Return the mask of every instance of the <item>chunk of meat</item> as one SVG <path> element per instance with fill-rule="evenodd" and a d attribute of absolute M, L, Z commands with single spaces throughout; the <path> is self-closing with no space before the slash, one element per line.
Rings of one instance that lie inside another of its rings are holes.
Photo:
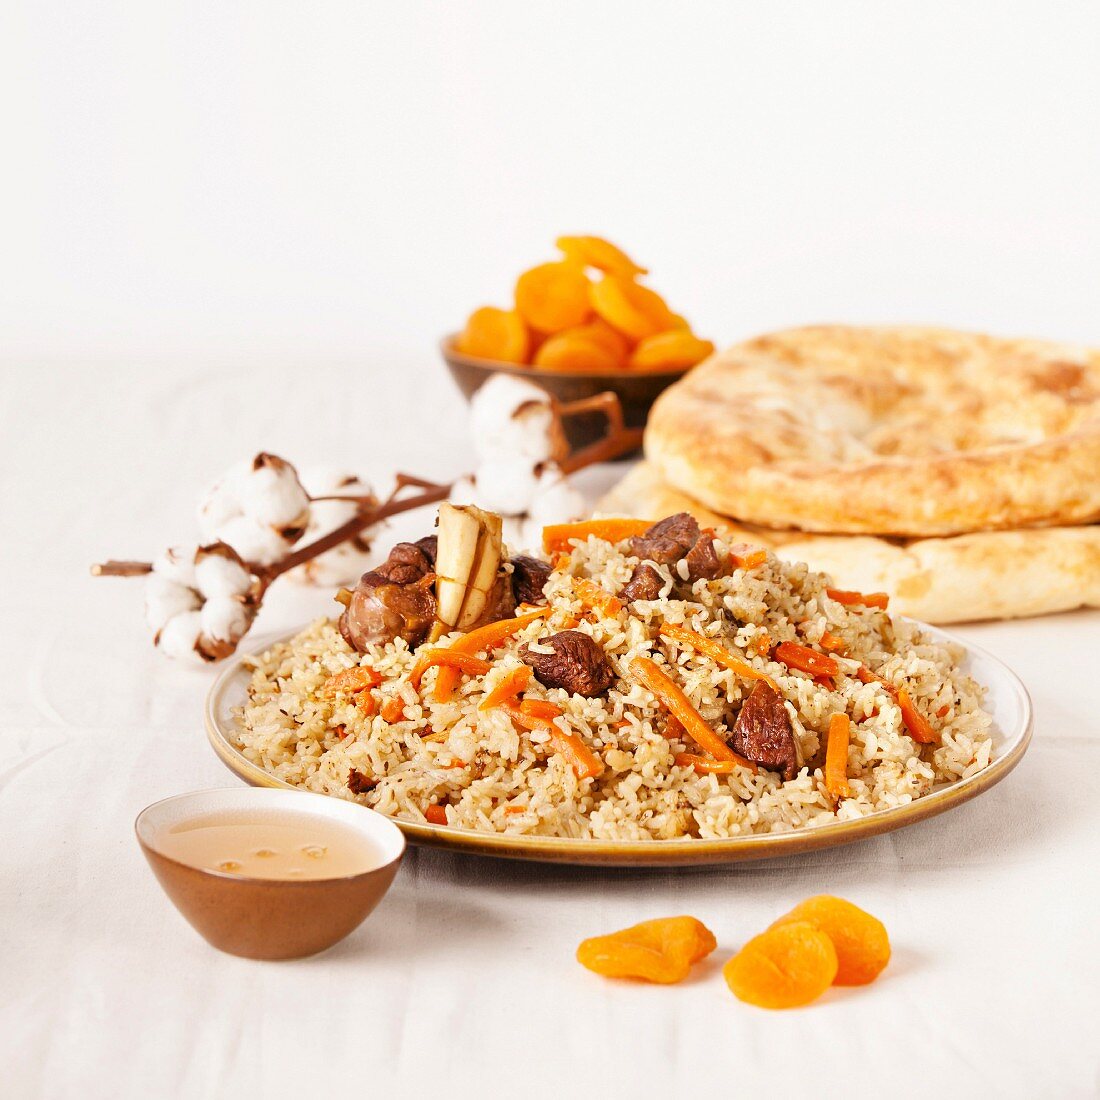
<path fill-rule="evenodd" d="M 348 774 L 347 785 L 348 789 L 354 794 L 366 794 L 373 790 L 378 784 L 378 780 L 368 776 L 366 774 L 355 769 L 351 769 Z"/>
<path fill-rule="evenodd" d="M 511 558 L 513 569 L 511 576 L 511 585 L 516 603 L 541 604 L 546 602 L 543 589 L 551 573 L 551 567 L 548 563 L 536 558 L 524 555 L 516 555 Z"/>
<path fill-rule="evenodd" d="M 366 652 L 370 645 L 387 643 L 402 636 L 413 648 L 425 639 L 436 617 L 436 602 L 433 586 L 434 581 L 435 537 L 430 536 L 415 543 L 397 543 L 385 562 L 362 576 L 339 621 L 340 633 L 356 652 Z"/>
<path fill-rule="evenodd" d="M 663 564 L 671 564 L 683 557 L 699 541 L 700 531 L 698 523 L 689 513 L 681 512 L 665 518 L 653 525 L 642 534 L 630 539 L 630 552 L 640 558 Z"/>
<path fill-rule="evenodd" d="M 602 647 L 588 635 L 578 630 L 566 630 L 539 641 L 539 645 L 551 648 L 551 653 L 533 652 L 528 645 L 520 649 L 520 658 L 532 668 L 539 681 L 547 687 L 561 687 L 572 693 L 594 698 L 604 693 L 612 683 L 614 675 L 610 662 Z"/>
<path fill-rule="evenodd" d="M 659 596 L 664 582 L 658 570 L 650 562 L 641 562 L 634 570 L 630 578 L 624 586 L 620 595 L 628 602 L 633 602 L 637 600 L 656 600 Z"/>
<path fill-rule="evenodd" d="M 780 772 L 785 781 L 794 780 L 800 765 L 799 752 L 789 716 L 780 694 L 764 681 L 758 681 L 740 710 L 732 731 L 732 748 L 745 758 L 767 769 Z"/>
<path fill-rule="evenodd" d="M 703 532 L 685 556 L 688 572 L 688 580 L 692 582 L 701 579 L 713 579 L 719 575 L 722 568 L 721 563 L 714 548 L 713 532 Z"/>

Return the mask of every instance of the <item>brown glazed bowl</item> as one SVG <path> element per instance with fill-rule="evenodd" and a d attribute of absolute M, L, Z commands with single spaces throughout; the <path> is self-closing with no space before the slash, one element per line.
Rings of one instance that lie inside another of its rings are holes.
<path fill-rule="evenodd" d="M 468 400 L 491 375 L 499 373 L 508 374 L 530 381 L 546 390 L 564 404 L 608 391 L 615 393 L 621 404 L 626 428 L 644 428 L 649 411 L 657 397 L 692 368 L 663 371 L 645 371 L 625 369 L 612 372 L 563 371 L 475 358 L 456 351 L 457 334 L 452 334 L 441 340 L 441 351 L 455 381 Z M 587 413 L 571 417 L 565 423 L 566 436 L 573 451 L 602 440 L 607 430 L 607 422 L 600 413 Z"/>
<path fill-rule="evenodd" d="M 326 950 L 357 928 L 382 899 L 394 879 L 406 848 L 402 832 L 385 816 L 348 801 L 300 791 L 253 788 L 230 788 L 191 792 L 153 803 L 138 815 L 134 827 L 140 845 L 161 886 L 182 915 L 213 947 L 240 957 L 272 960 L 298 958 Z M 193 867 L 163 855 L 158 849 L 158 838 L 174 825 L 194 817 L 239 810 L 258 810 L 275 815 L 302 813 L 328 817 L 357 830 L 382 852 L 382 864 L 351 876 L 297 881 L 260 879 Z"/>

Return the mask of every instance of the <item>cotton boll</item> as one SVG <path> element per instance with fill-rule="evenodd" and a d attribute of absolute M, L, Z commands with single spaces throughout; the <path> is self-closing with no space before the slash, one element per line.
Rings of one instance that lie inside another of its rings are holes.
<path fill-rule="evenodd" d="M 216 538 L 232 547 L 246 562 L 256 565 L 269 565 L 281 560 L 289 552 L 290 544 L 273 528 L 258 523 L 246 516 L 238 516 L 225 524 L 215 532 Z"/>
<path fill-rule="evenodd" d="M 539 487 L 539 479 L 532 464 L 519 460 L 498 459 L 482 462 L 476 472 L 476 494 L 480 506 L 503 515 L 517 515 L 526 513 Z"/>
<path fill-rule="evenodd" d="M 386 527 L 383 523 L 371 529 L 369 536 L 362 534 L 344 542 L 290 572 L 289 576 L 299 582 L 324 587 L 338 586 L 355 582 L 369 566 L 370 545 Z M 362 497 L 371 493 L 371 487 L 351 471 L 333 466 L 313 466 L 300 471 L 301 481 L 311 496 L 340 495 Z M 304 541 L 312 542 L 353 518 L 358 510 L 357 503 L 332 500 L 313 500 L 310 504 L 309 522 Z"/>
<path fill-rule="evenodd" d="M 528 552 L 531 548 L 529 537 L 526 527 L 527 522 L 524 516 L 503 516 L 502 521 L 502 539 L 507 548 L 509 554 Z"/>
<path fill-rule="evenodd" d="M 165 550 L 152 562 L 153 573 L 187 587 L 195 587 L 194 559 L 195 547 L 173 547 Z"/>
<path fill-rule="evenodd" d="M 543 461 L 561 458 L 564 451 L 564 441 L 550 395 L 539 387 L 510 375 L 495 374 L 481 387 L 471 400 L 470 424 L 472 440 L 480 462 L 500 458 L 529 459 L 532 466 Z"/>
<path fill-rule="evenodd" d="M 309 509 L 309 499 L 293 466 L 278 456 L 260 453 L 252 462 L 252 469 L 241 489 L 240 498 L 244 513 L 258 523 L 280 528 L 296 525 L 303 525 Z"/>
<path fill-rule="evenodd" d="M 178 614 L 170 619 L 159 631 L 156 642 L 161 651 L 167 656 L 197 664 L 204 663 L 196 648 L 201 634 L 201 612 L 194 610 Z"/>
<path fill-rule="evenodd" d="M 195 571 L 196 586 L 205 599 L 228 598 L 246 595 L 252 587 L 252 576 L 237 557 L 230 547 L 222 543 L 216 543 L 211 546 L 198 549 Z"/>
<path fill-rule="evenodd" d="M 583 517 L 587 511 L 586 503 L 582 494 L 570 484 L 555 467 L 544 472 L 529 510 L 530 518 L 542 526 L 554 523 L 572 522 Z"/>
<path fill-rule="evenodd" d="M 464 476 L 453 483 L 449 492 L 448 498 L 451 503 L 457 506 L 470 505 L 480 505 L 480 501 L 477 486 L 471 477 Z"/>
<path fill-rule="evenodd" d="M 207 600 L 200 612 L 201 633 L 204 637 L 222 642 L 236 643 L 247 631 L 251 621 L 247 609 L 240 601 L 232 598 L 218 597 Z"/>
<path fill-rule="evenodd" d="M 171 619 L 183 613 L 199 609 L 201 602 L 198 593 L 193 589 L 154 571 L 145 580 L 145 614 L 147 623 L 154 632 L 161 630 Z"/>

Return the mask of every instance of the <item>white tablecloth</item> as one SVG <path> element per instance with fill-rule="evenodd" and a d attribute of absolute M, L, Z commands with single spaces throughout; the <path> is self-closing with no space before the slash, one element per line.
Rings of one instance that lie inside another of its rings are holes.
<path fill-rule="evenodd" d="M 1100 1088 L 1097 809 L 1100 738 L 1095 710 L 1100 613 L 960 629 L 1017 669 L 1036 700 L 1036 742 L 1016 772 L 985 796 L 939 819 L 857 845 L 781 862 L 682 871 L 573 870 L 466 858 L 412 849 L 387 900 L 360 930 L 327 954 L 305 961 L 267 965 L 219 955 L 198 938 L 162 896 L 133 841 L 131 821 L 144 804 L 179 791 L 234 783 L 205 744 L 199 711 L 211 674 L 187 671 L 155 655 L 142 622 L 140 583 L 90 579 L 87 564 L 105 556 L 140 557 L 192 536 L 196 489 L 232 461 L 261 445 L 301 462 L 326 457 L 377 472 L 401 467 L 432 476 L 464 469 L 470 461 L 460 406 L 428 358 L 368 375 L 362 367 L 246 369 L 200 366 L 9 370 L 0 381 L 4 700 L 0 715 L 0 1089 L 3 1097 L 452 1096 L 651 1096 L 1091 1096 Z M 740 944 L 803 896 L 835 891 L 883 918 L 896 947 L 890 970 L 871 988 L 832 991 L 810 1008 L 777 1015 L 739 1004 L 724 987 L 719 968 Z M 583 970 L 572 958 L 580 939 L 651 917 L 690 912 L 716 930 L 720 950 L 679 988 L 609 983 Z M 274 591 L 257 630 L 288 628 L 328 607 L 328 593 L 288 586 Z"/>

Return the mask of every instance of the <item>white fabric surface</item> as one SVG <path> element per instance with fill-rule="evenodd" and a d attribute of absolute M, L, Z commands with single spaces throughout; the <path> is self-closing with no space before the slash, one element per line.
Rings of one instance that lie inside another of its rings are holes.
<path fill-rule="evenodd" d="M 388 899 L 358 932 L 322 957 L 267 965 L 219 955 L 196 936 L 163 897 L 132 839 L 132 818 L 148 802 L 184 790 L 234 783 L 205 744 L 199 712 L 211 673 L 187 671 L 155 655 L 142 622 L 140 583 L 90 579 L 88 563 L 108 556 L 143 557 L 191 535 L 198 488 L 234 460 L 260 445 L 302 462 L 320 459 L 433 475 L 461 471 L 470 460 L 459 403 L 427 357 L 368 382 L 363 367 L 224 369 L 216 363 L 149 370 L 10 369 L 1 377 L 0 446 L 4 530 L 1 649 L 6 687 L 0 733 L 0 1095 L 14 1097 L 420 1096 L 622 1096 L 1094 1096 L 1100 1086 L 1097 835 L 1100 740 L 1095 710 L 1100 613 L 960 629 L 1004 659 L 1021 674 L 1036 702 L 1036 742 L 1018 770 L 984 797 L 933 821 L 864 843 L 782 862 L 680 871 L 573 870 L 411 851 Z M 890 970 L 871 988 L 832 991 L 808 1010 L 774 1014 L 741 1005 L 726 991 L 719 968 L 741 943 L 803 896 L 835 891 L 883 918 L 896 948 Z M 695 914 L 717 932 L 719 951 L 679 988 L 609 983 L 578 967 L 572 955 L 582 937 L 674 912 Z M 288 585 L 275 589 L 256 630 L 288 628 L 329 607 L 327 593 Z"/>

